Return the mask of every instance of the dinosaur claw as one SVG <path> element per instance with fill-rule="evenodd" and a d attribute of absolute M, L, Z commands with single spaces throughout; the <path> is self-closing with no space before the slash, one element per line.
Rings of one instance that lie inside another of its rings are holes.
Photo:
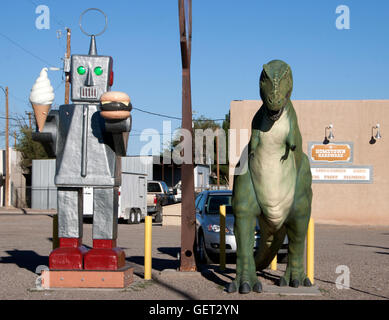
<path fill-rule="evenodd" d="M 299 281 L 300 280 L 295 279 L 291 281 L 290 284 L 291 287 L 298 288 L 300 284 Z"/>
<path fill-rule="evenodd" d="M 307 287 L 311 287 L 312 285 L 312 284 L 309 278 L 305 278 L 305 279 L 303 283 L 304 286 Z"/>
<path fill-rule="evenodd" d="M 235 282 L 231 282 L 227 287 L 227 292 L 229 293 L 233 293 L 237 291 L 237 288 Z"/>
<path fill-rule="evenodd" d="M 283 287 L 287 286 L 287 282 L 285 278 L 283 277 L 281 277 L 279 282 L 279 286 L 282 287 Z"/>
<path fill-rule="evenodd" d="M 253 292 L 261 293 L 262 291 L 262 286 L 261 282 L 258 281 L 253 287 Z"/>
<path fill-rule="evenodd" d="M 241 284 L 239 288 L 239 293 L 244 294 L 250 293 L 251 292 L 251 288 L 248 282 L 245 282 Z"/>

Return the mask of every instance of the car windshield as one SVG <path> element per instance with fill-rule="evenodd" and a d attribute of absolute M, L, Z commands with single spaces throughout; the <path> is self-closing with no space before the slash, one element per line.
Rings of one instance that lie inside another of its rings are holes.
<path fill-rule="evenodd" d="M 207 200 L 207 213 L 210 214 L 219 214 L 220 206 L 225 204 L 226 208 L 226 214 L 232 214 L 231 205 L 232 195 L 210 195 Z"/>
<path fill-rule="evenodd" d="M 160 187 L 159 183 L 148 183 L 148 190 L 146 191 L 151 192 L 162 192 L 161 188 Z"/>

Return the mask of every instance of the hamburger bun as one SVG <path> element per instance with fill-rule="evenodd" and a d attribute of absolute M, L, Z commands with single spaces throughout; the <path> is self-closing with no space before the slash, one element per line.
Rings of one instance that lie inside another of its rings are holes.
<path fill-rule="evenodd" d="M 126 93 L 117 91 L 108 91 L 103 94 L 100 99 L 102 105 L 107 104 L 114 102 L 119 102 L 127 106 L 129 106 L 130 102 L 130 98 Z"/>
<path fill-rule="evenodd" d="M 120 110 L 122 111 L 101 111 L 100 113 L 102 117 L 108 120 L 122 120 L 126 119 L 130 116 L 130 112 L 128 111 Z"/>

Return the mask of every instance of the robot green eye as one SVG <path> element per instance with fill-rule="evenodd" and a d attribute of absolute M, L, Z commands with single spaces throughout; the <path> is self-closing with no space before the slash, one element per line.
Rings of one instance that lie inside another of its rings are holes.
<path fill-rule="evenodd" d="M 99 66 L 95 68 L 94 71 L 97 76 L 99 76 L 103 73 L 103 69 Z"/>
<path fill-rule="evenodd" d="M 85 74 L 86 70 L 84 66 L 79 66 L 77 69 L 78 74 L 82 75 Z"/>

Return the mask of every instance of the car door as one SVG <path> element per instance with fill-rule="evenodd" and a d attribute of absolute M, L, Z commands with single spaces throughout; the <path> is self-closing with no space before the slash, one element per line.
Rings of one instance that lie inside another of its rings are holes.
<path fill-rule="evenodd" d="M 198 194 L 195 200 L 195 204 L 196 220 L 196 228 L 197 230 L 200 223 L 201 213 L 200 211 L 199 204 L 202 198 L 203 194 L 202 192 Z"/>

